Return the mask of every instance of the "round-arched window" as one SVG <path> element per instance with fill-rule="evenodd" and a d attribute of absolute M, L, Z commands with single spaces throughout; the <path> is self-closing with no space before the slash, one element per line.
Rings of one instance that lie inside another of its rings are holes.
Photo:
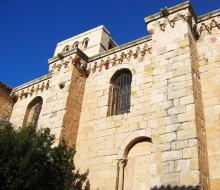
<path fill-rule="evenodd" d="M 63 52 L 66 52 L 70 50 L 70 46 L 68 45 L 66 45 L 63 50 Z"/>
<path fill-rule="evenodd" d="M 110 82 L 109 97 L 109 104 L 108 115 L 117 115 L 127 113 L 131 112 L 130 111 L 130 100 L 131 90 L 132 74 L 130 70 L 126 69 L 120 69 L 122 70 L 118 70 L 112 77 Z"/>
<path fill-rule="evenodd" d="M 35 98 L 28 104 L 26 111 L 23 123 L 23 126 L 27 126 L 27 125 L 31 124 L 35 127 L 37 127 L 40 114 L 42 107 L 43 101 L 42 97 L 39 96 Z"/>
<path fill-rule="evenodd" d="M 88 47 L 88 43 L 89 39 L 87 38 L 83 40 L 83 49 L 86 49 Z"/>

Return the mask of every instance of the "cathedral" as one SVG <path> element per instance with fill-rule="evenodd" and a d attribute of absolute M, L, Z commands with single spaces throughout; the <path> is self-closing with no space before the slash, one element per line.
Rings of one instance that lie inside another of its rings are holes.
<path fill-rule="evenodd" d="M 197 17 L 189 1 L 170 8 L 161 9 L 158 13 L 144 18 L 149 35 L 119 46 L 111 37 L 109 32 L 103 25 L 58 43 L 53 57 L 48 60 L 49 66 L 48 74 L 13 89 L 0 81 L 0 121 L 10 121 L 14 126 L 26 127 L 30 122 L 37 128 L 49 128 L 56 138 L 55 144 L 58 144 L 61 139 L 65 139 L 68 145 L 76 145 L 75 165 L 81 172 L 87 172 L 91 190 L 158 190 L 173 189 L 210 190 L 220 190 L 220 9 Z"/>

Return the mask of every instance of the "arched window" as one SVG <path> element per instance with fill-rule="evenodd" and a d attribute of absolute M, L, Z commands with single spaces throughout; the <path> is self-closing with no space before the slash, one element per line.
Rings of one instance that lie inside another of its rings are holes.
<path fill-rule="evenodd" d="M 86 49 L 88 47 L 88 43 L 89 39 L 87 38 L 83 40 L 83 49 Z"/>
<path fill-rule="evenodd" d="M 113 75 L 113 76 L 110 82 L 111 82 L 109 92 L 108 113 L 109 117 L 111 115 L 117 115 L 127 113 L 131 112 L 130 111 L 130 99 L 131 89 L 132 75 L 129 69 L 123 69 L 118 71 Z"/>
<path fill-rule="evenodd" d="M 39 96 L 35 98 L 28 104 L 26 111 L 26 113 L 24 119 L 23 126 L 27 126 L 27 125 L 31 124 L 35 127 L 37 127 L 39 117 L 43 102 L 43 101 L 42 97 L 39 97 Z"/>
<path fill-rule="evenodd" d="M 77 43 L 76 41 L 73 46 L 74 50 L 76 48 L 78 48 L 79 44 L 78 40 Z"/>
<path fill-rule="evenodd" d="M 63 52 L 66 52 L 70 50 L 70 49 L 69 45 L 66 45 L 63 50 Z"/>

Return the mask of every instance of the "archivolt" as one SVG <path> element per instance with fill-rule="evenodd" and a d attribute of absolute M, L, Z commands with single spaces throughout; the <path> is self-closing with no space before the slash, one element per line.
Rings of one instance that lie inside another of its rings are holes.
<path fill-rule="evenodd" d="M 130 149 L 136 144 L 140 142 L 145 141 L 152 142 L 150 136 L 151 138 L 151 130 L 149 129 L 144 129 L 142 130 L 136 131 L 127 136 L 123 141 L 120 146 L 118 151 L 117 158 L 118 159 L 126 159 L 128 155 Z"/>

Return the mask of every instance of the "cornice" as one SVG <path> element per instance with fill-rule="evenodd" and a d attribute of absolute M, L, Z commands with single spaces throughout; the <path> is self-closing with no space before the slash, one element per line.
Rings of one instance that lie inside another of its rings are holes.
<path fill-rule="evenodd" d="M 202 15 L 198 17 L 197 18 L 197 23 L 203 22 L 207 20 L 215 17 L 220 16 L 220 9 L 217 9 L 217 10 L 210 12 L 206 14 Z"/>
<path fill-rule="evenodd" d="M 48 80 L 52 77 L 51 74 L 48 74 L 43 76 L 28 82 L 17 87 L 13 88 L 12 92 L 16 92 L 24 89 L 29 87 L 40 83 L 46 80 Z"/>
<path fill-rule="evenodd" d="M 170 8 L 167 8 L 161 9 L 161 12 L 159 12 L 150 16 L 144 18 L 145 23 L 147 24 L 151 22 L 159 19 L 165 16 L 165 14 L 169 15 L 170 14 L 183 10 L 187 8 L 188 8 L 195 20 L 196 20 L 196 16 L 195 12 L 192 7 L 189 1 L 187 1 L 185 2 Z"/>
<path fill-rule="evenodd" d="M 103 58 L 112 54 L 114 54 L 126 49 L 130 48 L 136 45 L 138 45 L 151 40 L 151 36 L 147 36 L 140 38 L 136 40 L 129 42 L 111 49 L 97 55 L 93 56 L 89 58 L 89 62 L 92 62 L 98 59 Z"/>

